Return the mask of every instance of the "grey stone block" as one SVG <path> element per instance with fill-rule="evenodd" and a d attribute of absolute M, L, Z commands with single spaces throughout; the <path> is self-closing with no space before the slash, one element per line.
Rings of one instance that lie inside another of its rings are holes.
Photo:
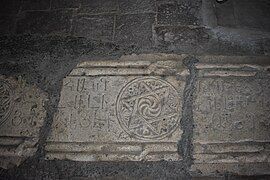
<path fill-rule="evenodd" d="M 12 15 L 17 14 L 20 8 L 21 2 L 21 0 L 2 0 L 1 3 L 0 10 L 0 14 Z"/>
<path fill-rule="evenodd" d="M 0 35 L 14 34 L 12 33 L 14 33 L 15 25 L 15 17 L 10 15 L 0 15 Z"/>
<path fill-rule="evenodd" d="M 183 26 L 179 27 L 167 26 L 158 26 L 154 28 L 155 32 L 155 46 L 158 47 L 164 47 L 172 51 L 182 51 L 187 52 L 192 51 L 194 52 L 201 51 L 204 44 L 208 43 L 209 39 L 209 36 L 206 30 L 206 29 L 199 27 L 193 27 Z"/>
<path fill-rule="evenodd" d="M 143 13 L 151 13 L 156 12 L 156 8 L 155 1 L 153 0 L 119 0 L 119 7 L 120 13 L 126 14 Z"/>
<path fill-rule="evenodd" d="M 116 20 L 115 39 L 116 42 L 122 44 L 133 45 L 143 47 L 150 47 L 152 44 L 152 27 L 154 23 L 154 14 L 135 14 L 131 15 L 123 15 L 117 16 Z"/>
<path fill-rule="evenodd" d="M 112 15 L 94 15 L 92 16 L 79 16 L 74 19 L 74 27 L 73 34 L 74 36 L 85 37 L 92 39 L 103 41 L 112 41 L 113 39 L 114 18 L 114 16 Z"/>
<path fill-rule="evenodd" d="M 217 19 L 217 24 L 220 26 L 231 27 L 235 27 L 236 25 L 235 13 L 235 8 L 232 0 L 227 2 L 222 4 L 216 3 L 215 7 L 215 11 Z"/>
<path fill-rule="evenodd" d="M 218 25 L 228 27 L 242 28 L 251 29 L 259 29 L 265 31 L 269 31 L 270 29 L 270 25 L 269 20 L 270 14 L 269 7 L 270 9 L 270 4 L 268 1 L 260 0 L 244 0 L 240 1 L 236 0 L 232 0 L 221 4 L 217 3 L 215 5 L 215 10 L 217 18 Z"/>
<path fill-rule="evenodd" d="M 51 34 L 49 33 L 58 34 L 67 34 L 70 32 L 71 26 L 71 19 L 73 12 L 72 10 L 57 10 L 53 11 L 37 11 L 25 12 L 25 14 L 22 18 L 18 20 L 17 25 L 17 33 L 22 34 L 20 33 L 41 34 Z"/>
<path fill-rule="evenodd" d="M 51 3 L 51 7 L 52 9 L 67 8 L 79 8 L 80 6 L 80 4 L 81 0 L 52 0 Z"/>
<path fill-rule="evenodd" d="M 167 4 L 162 3 L 158 4 L 157 24 L 161 25 L 198 25 L 199 23 L 199 16 L 201 5 L 201 3 L 193 3 L 189 1 L 183 1 L 185 2 L 173 3 L 165 3 Z"/>
<path fill-rule="evenodd" d="M 269 12 L 270 7 L 270 3 L 269 1 L 261 0 L 244 0 L 240 1 L 234 1 L 235 8 L 235 12 L 234 12 L 237 19 L 237 27 L 246 28 L 254 28 L 270 32 L 270 24 L 269 20 L 270 16 L 270 10 Z"/>
<path fill-rule="evenodd" d="M 99 1 L 93 0 L 82 0 L 81 3 L 81 7 L 78 11 L 79 13 L 96 14 L 112 13 L 116 11 L 118 9 L 118 5 L 116 0 L 97 0 Z"/>
<path fill-rule="evenodd" d="M 51 5 L 51 0 L 22 0 L 21 6 L 21 10 L 49 10 Z"/>

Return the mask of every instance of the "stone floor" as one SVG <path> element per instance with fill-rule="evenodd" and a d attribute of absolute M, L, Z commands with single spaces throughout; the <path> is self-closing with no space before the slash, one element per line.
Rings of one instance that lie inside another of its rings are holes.
<path fill-rule="evenodd" d="M 25 0 L 4 0 L 0 9 L 0 175 L 0 179 L 199 179 L 270 179 L 270 32 L 270 3 L 266 0 L 231 0 L 221 3 L 211 0 L 43 0 L 36 1 Z"/>

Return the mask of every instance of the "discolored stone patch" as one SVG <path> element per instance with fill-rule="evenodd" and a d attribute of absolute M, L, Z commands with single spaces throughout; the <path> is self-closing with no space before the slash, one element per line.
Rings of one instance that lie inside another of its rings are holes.
<path fill-rule="evenodd" d="M 19 164 L 28 157 L 33 156 L 37 149 L 36 145 L 39 139 L 39 131 L 43 123 L 46 113 L 44 106 L 47 97 L 45 93 L 38 89 L 37 87 L 26 84 L 24 81 L 6 77 L 0 75 L 0 166 L 3 168 L 8 168 Z"/>
<path fill-rule="evenodd" d="M 177 143 L 181 136 L 180 121 L 182 109 L 182 99 L 185 82 L 184 80 L 187 73 L 182 65 L 181 59 L 175 57 L 166 60 L 161 56 L 132 56 L 115 61 L 89 61 L 79 64 L 64 80 L 57 114 L 55 115 L 51 133 L 47 141 L 46 150 L 46 157 L 49 159 L 67 159 L 83 161 L 136 161 L 147 160 L 151 161 L 166 160 L 180 160 L 181 158 L 177 151 Z"/>
<path fill-rule="evenodd" d="M 196 83 L 196 89 L 194 107 L 194 121 L 195 125 L 193 141 L 195 162 L 191 169 L 198 173 L 207 174 L 218 172 L 222 173 L 231 172 L 244 175 L 265 174 L 268 172 L 270 165 L 270 152 L 269 154 L 270 140 L 269 122 L 270 114 L 270 79 L 267 70 L 269 59 L 265 58 L 251 58 L 239 57 L 233 57 L 234 61 L 226 62 L 226 58 L 219 62 L 213 63 L 199 63 L 197 66 L 198 70 L 198 79 Z M 235 64 L 240 60 L 245 61 L 239 64 Z M 260 65 L 255 63 L 262 63 Z"/>

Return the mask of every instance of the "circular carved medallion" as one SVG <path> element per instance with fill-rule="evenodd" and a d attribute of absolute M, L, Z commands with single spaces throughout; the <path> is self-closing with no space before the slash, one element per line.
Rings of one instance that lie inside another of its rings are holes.
<path fill-rule="evenodd" d="M 3 80 L 0 80 L 0 125 L 5 122 L 8 117 L 10 114 L 12 107 L 12 92 L 11 85 L 7 82 Z"/>
<path fill-rule="evenodd" d="M 175 88 L 169 83 L 163 80 L 155 78 L 150 78 L 139 78 L 132 81 L 127 84 L 121 91 L 118 96 L 116 108 L 117 116 L 119 122 L 124 131 L 128 133 L 131 137 L 135 137 L 139 139 L 160 139 L 165 137 L 172 133 L 178 126 L 180 118 L 180 99 L 178 94 Z"/>

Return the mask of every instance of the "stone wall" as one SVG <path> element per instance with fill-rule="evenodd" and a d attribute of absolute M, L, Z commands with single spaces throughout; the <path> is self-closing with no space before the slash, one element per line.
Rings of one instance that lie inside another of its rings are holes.
<path fill-rule="evenodd" d="M 2 179 L 89 179 L 93 178 L 122 179 L 192 179 L 202 178 L 225 179 L 269 178 L 270 167 L 269 162 L 269 111 L 270 27 L 269 2 L 264 0 L 229 0 L 223 4 L 212 0 L 46 0 L 3 0 L 0 13 L 0 99 L 1 103 L 0 120 L 0 175 Z"/>

